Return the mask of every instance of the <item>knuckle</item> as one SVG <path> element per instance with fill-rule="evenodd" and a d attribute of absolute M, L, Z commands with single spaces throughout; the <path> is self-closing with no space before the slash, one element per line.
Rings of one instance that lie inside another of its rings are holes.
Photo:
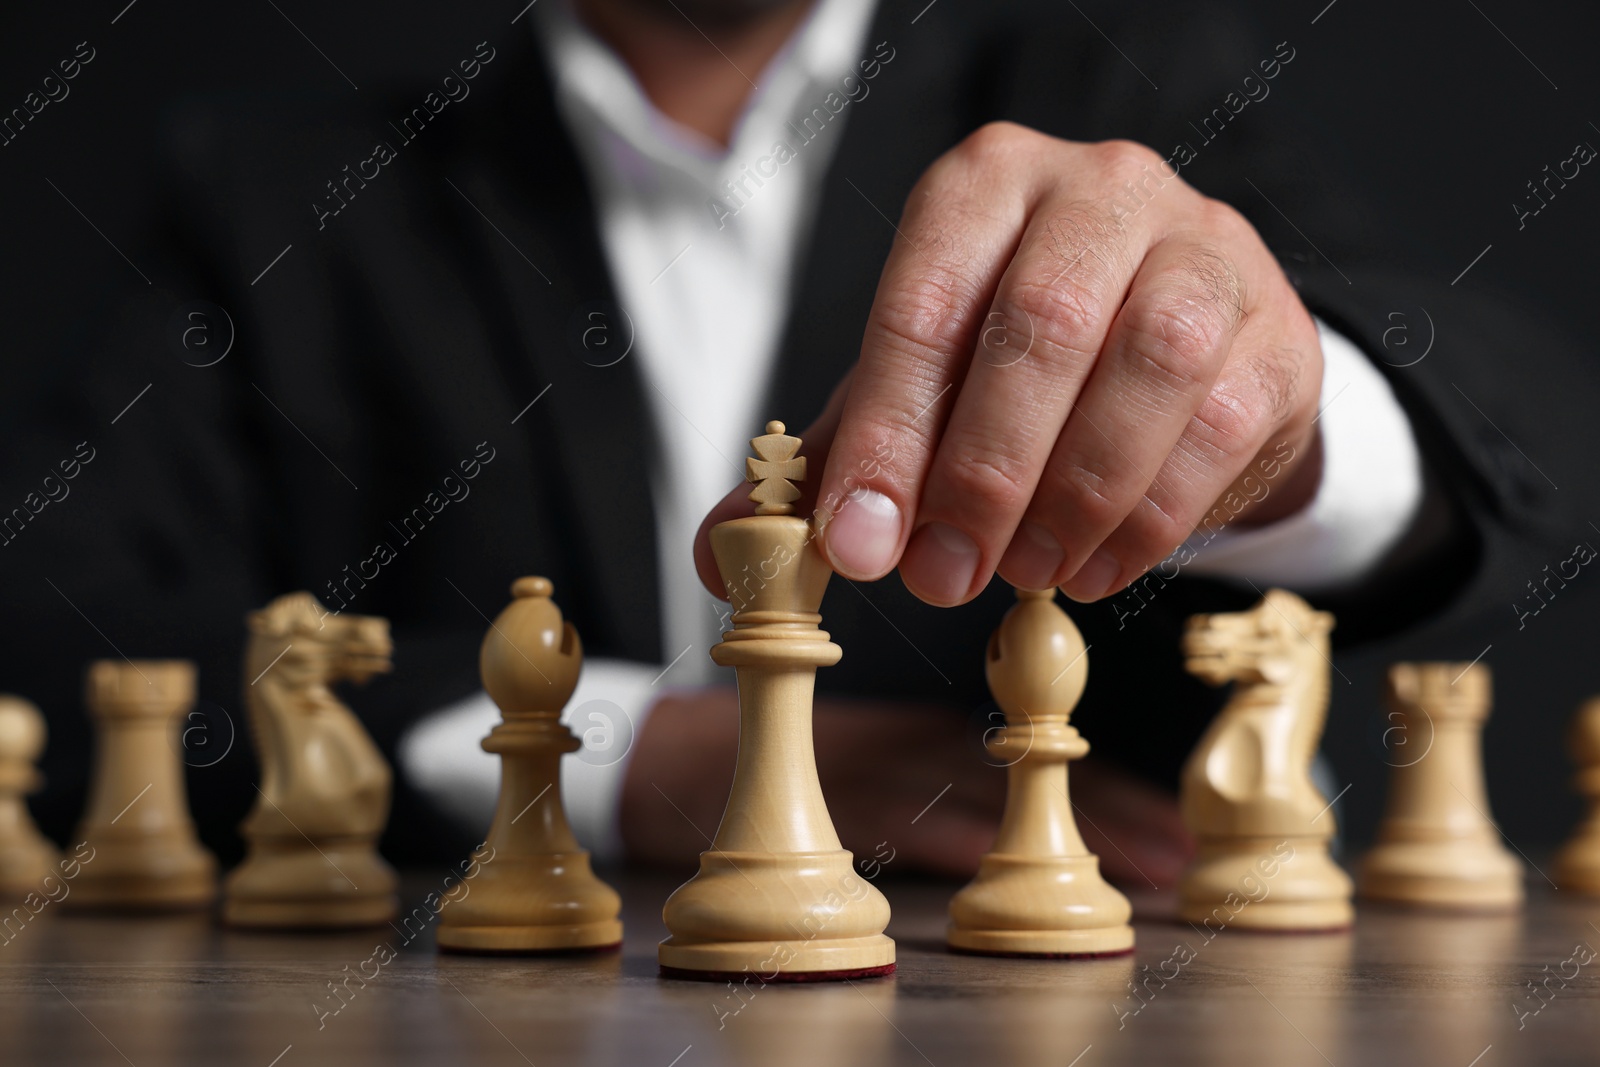
<path fill-rule="evenodd" d="M 1301 373 L 1304 362 L 1296 350 L 1286 347 L 1275 347 L 1252 357 L 1246 363 L 1250 378 L 1261 399 L 1265 419 L 1276 424 L 1288 419 L 1299 399 Z"/>
<path fill-rule="evenodd" d="M 1259 242 L 1259 237 L 1254 227 L 1245 216 L 1231 205 L 1223 201 L 1203 196 L 1200 202 L 1200 218 L 1209 231 L 1232 240 L 1253 240 Z"/>
<path fill-rule="evenodd" d="M 943 353 L 954 352 L 962 342 L 962 310 L 975 302 L 979 295 L 974 284 L 956 271 L 936 267 L 889 283 L 880 294 L 872 326 L 895 348 L 915 352 L 931 349 Z"/>
<path fill-rule="evenodd" d="M 1105 313 L 1104 302 L 1095 289 L 1076 282 L 1065 281 L 1053 284 L 1041 279 L 1026 279 L 1016 283 L 997 299 L 997 307 L 1006 322 L 1026 323 L 1032 334 L 1061 349 L 1081 355 L 1089 350 L 1087 339 L 1093 336 Z"/>
<path fill-rule="evenodd" d="M 1129 317 L 1128 328 L 1134 337 L 1130 353 L 1166 392 L 1189 395 L 1209 385 L 1216 355 L 1227 342 L 1231 325 L 1206 301 L 1163 299 L 1138 308 Z"/>
<path fill-rule="evenodd" d="M 951 151 L 961 158 L 980 163 L 991 163 L 1008 159 L 1027 142 L 1042 136 L 1018 124 L 1005 121 L 992 121 L 981 126 L 966 137 Z"/>
<path fill-rule="evenodd" d="M 959 449 L 941 464 L 940 478 L 954 497 L 983 505 L 987 511 L 1016 512 L 1025 507 L 1030 497 L 1030 479 L 1022 460 L 991 449 L 980 450 Z"/>
<path fill-rule="evenodd" d="M 1045 223 L 1046 246 L 1049 250 L 1048 266 L 1054 270 L 1056 280 L 1069 274 L 1091 284 L 1109 282 L 1119 267 L 1126 271 L 1130 266 L 1124 227 L 1120 219 L 1102 204 L 1088 200 L 1075 202 L 1063 208 Z"/>
<path fill-rule="evenodd" d="M 911 412 L 882 411 L 852 428 L 847 437 L 836 441 L 827 470 L 831 487 L 817 502 L 822 510 L 835 513 L 866 490 L 874 489 L 902 502 L 909 496 L 911 476 L 907 467 L 914 467 L 914 457 L 932 447 L 927 429 L 917 426 Z"/>
<path fill-rule="evenodd" d="M 1051 511 L 1073 516 L 1073 527 L 1087 526 L 1101 529 L 1114 526 L 1127 510 L 1116 494 L 1114 473 L 1099 462 L 1086 455 L 1073 455 L 1050 467 L 1046 480 Z"/>
<path fill-rule="evenodd" d="M 1252 456 L 1266 428 L 1271 422 L 1266 395 L 1256 388 L 1234 386 L 1211 391 L 1192 419 L 1198 431 L 1196 438 L 1215 458 L 1230 459 Z"/>
<path fill-rule="evenodd" d="M 1195 524 L 1192 519 L 1187 522 L 1160 506 L 1152 496 L 1147 494 L 1118 530 L 1117 537 L 1121 556 L 1142 568 L 1147 568 L 1164 559 L 1191 533 Z"/>
<path fill-rule="evenodd" d="M 1214 247 L 1203 245 L 1192 248 L 1183 255 L 1178 271 L 1184 285 L 1196 296 L 1214 306 L 1226 317 L 1229 332 L 1236 330 L 1243 320 L 1245 296 L 1242 278 L 1234 263 Z"/>
<path fill-rule="evenodd" d="M 1099 142 L 1096 146 L 1104 165 L 1114 172 L 1133 171 L 1137 172 L 1143 167 L 1152 166 L 1162 161 L 1162 157 L 1152 149 L 1141 143 L 1126 139 L 1113 139 Z"/>

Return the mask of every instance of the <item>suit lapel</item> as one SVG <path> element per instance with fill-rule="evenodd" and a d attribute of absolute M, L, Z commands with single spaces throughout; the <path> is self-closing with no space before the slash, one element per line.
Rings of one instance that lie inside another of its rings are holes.
<path fill-rule="evenodd" d="M 785 326 L 779 360 L 764 411 L 802 428 L 821 413 L 834 386 L 855 364 L 881 269 L 896 238 L 895 228 L 910 189 L 927 166 L 981 122 L 980 94 L 975 90 L 974 51 L 936 19 L 911 21 L 924 5 L 885 0 L 880 5 L 863 51 L 869 56 L 883 42 L 895 52 L 870 83 L 868 95 L 847 105 L 851 109 L 841 141 L 825 176 L 809 238 L 802 240 L 798 281 Z"/>
<path fill-rule="evenodd" d="M 527 38 L 506 49 L 505 67 L 493 108 L 484 110 L 483 120 L 500 128 L 469 131 L 446 168 L 471 205 L 445 188 L 446 204 L 462 213 L 462 225 L 480 241 L 510 314 L 516 343 L 501 354 L 508 381 L 523 382 L 523 395 L 538 402 L 517 418 L 538 469 L 560 487 L 560 515 L 553 519 L 587 588 L 565 593 L 570 603 L 587 596 L 594 602 L 584 615 L 599 627 L 583 636 L 590 649 L 646 659 L 660 659 L 660 613 L 648 442 L 651 431 L 634 359 L 622 357 L 631 331 L 619 309 L 604 260 L 596 212 L 577 154 L 556 111 L 550 76 L 536 43 Z M 603 547 L 625 542 L 640 546 L 632 553 L 606 555 Z"/>

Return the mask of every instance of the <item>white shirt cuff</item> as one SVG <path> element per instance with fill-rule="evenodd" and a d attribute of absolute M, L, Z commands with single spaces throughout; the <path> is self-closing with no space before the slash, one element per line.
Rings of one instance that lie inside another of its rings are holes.
<path fill-rule="evenodd" d="M 622 786 L 632 747 L 653 705 L 660 668 L 617 659 L 588 658 L 562 719 L 583 742 L 583 747 L 561 762 L 562 800 L 575 836 L 598 860 L 617 860 L 623 855 L 619 816 Z M 482 691 L 430 714 L 411 727 L 400 741 L 398 752 L 403 773 L 413 785 L 444 812 L 470 826 L 489 827 L 498 800 L 501 759 L 481 749 L 481 741 L 500 720 L 500 711 Z"/>
<path fill-rule="evenodd" d="M 1192 557 L 1189 572 L 1283 587 L 1307 593 L 1325 592 L 1357 582 L 1381 562 L 1413 524 L 1424 499 L 1421 457 L 1407 416 L 1384 377 L 1354 343 L 1317 320 L 1325 367 L 1317 422 L 1324 450 L 1321 483 L 1310 505 L 1295 514 L 1261 527 L 1200 527 L 1179 551 Z"/>

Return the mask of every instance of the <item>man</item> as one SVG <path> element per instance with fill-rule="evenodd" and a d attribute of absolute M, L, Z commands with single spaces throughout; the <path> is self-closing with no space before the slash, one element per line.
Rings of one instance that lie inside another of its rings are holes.
<path fill-rule="evenodd" d="M 1270 582 L 1321 595 L 1341 611 L 1341 630 L 1372 636 L 1448 609 L 1470 611 L 1576 523 L 1476 420 L 1486 413 L 1517 442 L 1549 434 L 1495 389 L 1494 360 L 1521 340 L 1516 320 L 1447 292 L 1427 294 L 1456 326 L 1454 358 L 1384 375 L 1373 366 L 1398 286 L 1368 266 L 1361 221 L 1285 141 L 1249 124 L 1299 54 L 1212 17 L 1114 28 L 1112 47 L 1076 15 L 1026 3 L 974 12 L 956 5 L 591 1 L 534 8 L 535 35 L 476 45 L 435 91 L 400 87 L 370 113 L 284 103 L 202 109 L 179 128 L 181 257 L 239 321 L 238 351 L 203 374 L 155 350 L 171 298 L 131 311 L 121 334 L 149 357 L 99 362 L 83 400 L 111 413 L 154 376 L 138 430 L 104 449 L 118 478 L 97 501 L 116 522 L 64 513 L 43 569 L 74 578 L 58 592 L 105 632 L 219 665 L 238 648 L 231 620 L 285 588 L 307 587 L 333 608 L 393 617 L 398 674 L 363 705 L 406 779 L 389 844 L 423 850 L 431 810 L 476 827 L 493 787 L 472 747 L 494 714 L 472 690 L 472 647 L 516 574 L 547 573 L 592 656 L 573 719 L 602 738 L 573 768 L 570 801 L 589 840 L 664 863 L 693 856 L 719 817 L 736 737 L 733 694 L 704 661 L 721 615 L 694 583 L 718 586 L 695 530 L 732 512 L 741 442 L 772 416 L 804 430 L 823 550 L 844 579 L 870 582 L 898 570 L 903 587 L 835 584 L 823 615 L 847 659 L 821 676 L 816 735 L 825 788 L 848 847 L 891 839 L 904 866 L 964 873 L 989 842 L 1003 783 L 962 740 L 981 694 L 981 649 L 1006 597 L 1001 582 L 1064 588 L 1095 651 L 1080 724 L 1095 747 L 1161 777 L 1185 754 L 1213 699 L 1179 671 L 1173 635 L 1188 611 L 1250 599 Z M 1106 763 L 1074 774 L 1092 845 L 1122 877 L 1173 878 L 1187 848 L 1169 798 Z M 197 791 L 238 801 L 239 766 L 198 776 Z M 1566 374 L 1575 354 L 1542 344 L 1537 355 Z M 60 685 L 60 658 L 39 661 L 37 686 Z M 305 254 L 256 273 L 287 242 Z"/>

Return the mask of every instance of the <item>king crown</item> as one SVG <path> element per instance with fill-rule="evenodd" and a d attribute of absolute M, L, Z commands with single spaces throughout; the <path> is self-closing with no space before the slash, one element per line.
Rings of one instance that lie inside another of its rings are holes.
<path fill-rule="evenodd" d="M 793 482 L 805 479 L 806 459 L 797 455 L 802 442 L 800 438 L 787 435 L 784 422 L 773 420 L 766 425 L 767 434 L 752 439 L 751 445 L 759 458 L 746 458 L 746 480 L 756 484 L 748 498 L 757 504 L 756 515 L 789 515 L 794 513 L 793 502 L 802 495 Z"/>

